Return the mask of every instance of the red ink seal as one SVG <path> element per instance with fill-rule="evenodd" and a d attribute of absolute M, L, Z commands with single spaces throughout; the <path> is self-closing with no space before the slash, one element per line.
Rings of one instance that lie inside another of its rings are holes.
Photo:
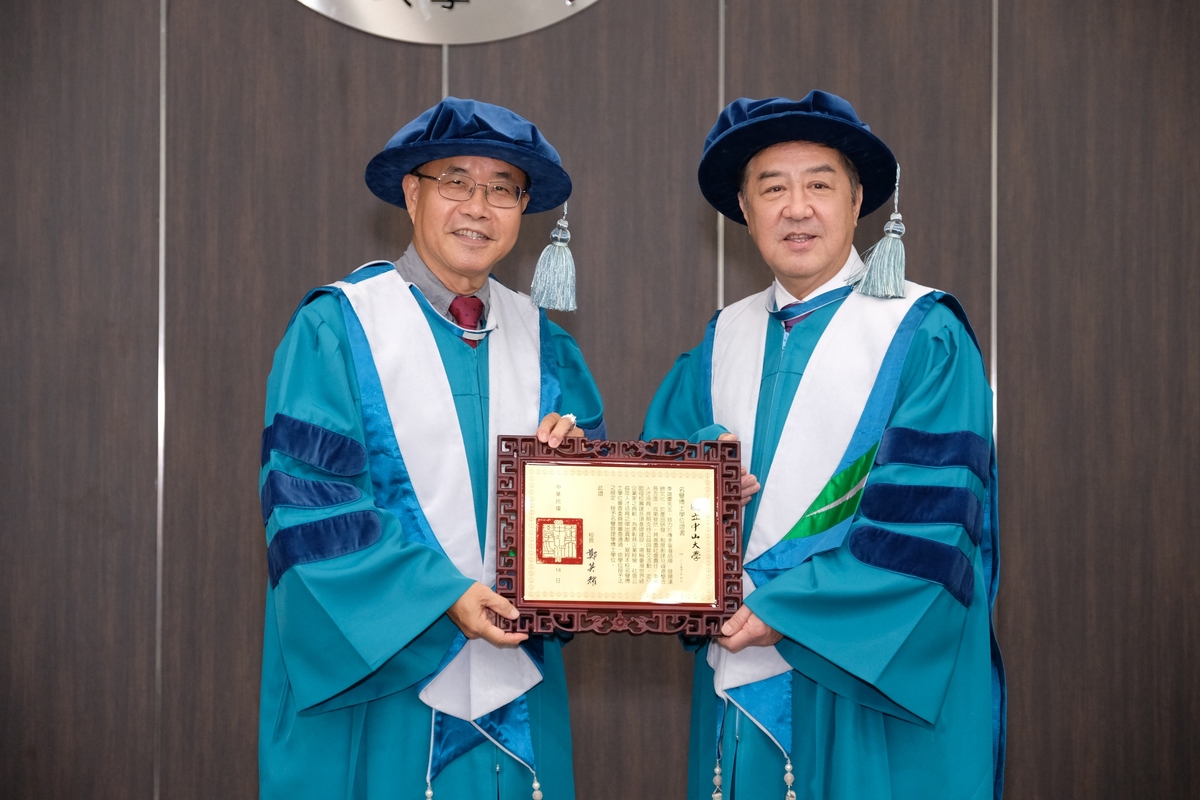
<path fill-rule="evenodd" d="M 578 565 L 583 563 L 583 528 L 582 519 L 574 518 L 555 518 L 537 518 L 537 562 L 544 564 L 573 564 Z"/>

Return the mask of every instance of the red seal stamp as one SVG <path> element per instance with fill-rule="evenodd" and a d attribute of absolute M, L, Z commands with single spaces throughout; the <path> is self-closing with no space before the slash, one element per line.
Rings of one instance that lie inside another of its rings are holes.
<path fill-rule="evenodd" d="M 538 563 L 549 564 L 583 564 L 583 520 L 576 518 L 537 518 L 536 554 Z"/>

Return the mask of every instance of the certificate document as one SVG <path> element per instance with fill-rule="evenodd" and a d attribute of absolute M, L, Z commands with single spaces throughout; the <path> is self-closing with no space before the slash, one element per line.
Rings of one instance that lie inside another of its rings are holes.
<path fill-rule="evenodd" d="M 716 602 L 715 527 L 715 470 L 709 466 L 670 468 L 651 466 L 609 466 L 599 463 L 574 465 L 554 464 L 527 464 L 524 485 L 524 596 L 525 600 L 618 603 L 712 604 Z"/>
<path fill-rule="evenodd" d="M 499 436 L 497 451 L 496 521 L 497 592 L 511 601 L 521 615 L 517 620 L 497 619 L 501 628 L 533 633 L 618 631 L 713 635 L 741 605 L 741 521 L 739 448 L 736 442 L 689 442 L 670 440 L 619 442 L 570 439 L 553 449 L 531 437 Z"/>

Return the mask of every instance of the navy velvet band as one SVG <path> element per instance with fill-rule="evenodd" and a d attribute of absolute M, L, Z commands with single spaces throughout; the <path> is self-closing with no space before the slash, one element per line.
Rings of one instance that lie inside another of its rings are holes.
<path fill-rule="evenodd" d="M 271 470 L 268 475 L 260 493 L 262 512 L 265 526 L 275 506 L 287 506 L 303 508 L 320 508 L 334 506 L 357 500 L 362 497 L 362 493 L 357 487 L 341 482 L 322 481 L 297 478 L 277 470 Z"/>
<path fill-rule="evenodd" d="M 987 441 L 970 430 L 939 434 L 908 428 L 889 428 L 883 434 L 875 461 L 876 465 L 895 463 L 929 467 L 966 467 L 987 485 L 990 469 L 990 447 Z"/>
<path fill-rule="evenodd" d="M 263 432 L 261 462 L 264 466 L 270 460 L 270 452 L 274 450 L 334 475 L 347 476 L 359 474 L 366 468 L 367 454 L 364 446 L 352 438 L 299 419 L 277 413 L 269 426 Z"/>
<path fill-rule="evenodd" d="M 983 521 L 983 507 L 973 491 L 968 488 L 879 483 L 866 485 L 858 511 L 862 516 L 879 523 L 954 524 L 962 526 L 977 547 L 980 543 Z"/>
<path fill-rule="evenodd" d="M 958 547 L 915 536 L 898 533 L 877 527 L 864 525 L 857 528 L 850 534 L 849 545 L 851 554 L 864 564 L 941 584 L 962 606 L 969 607 L 974 593 L 974 573 L 970 562 Z"/>
<path fill-rule="evenodd" d="M 275 534 L 268 548 L 268 564 L 271 587 L 275 587 L 284 573 L 295 565 L 330 559 L 358 551 L 375 544 L 381 538 L 382 528 L 378 513 L 374 511 L 359 511 L 327 518 L 282 529 Z"/>

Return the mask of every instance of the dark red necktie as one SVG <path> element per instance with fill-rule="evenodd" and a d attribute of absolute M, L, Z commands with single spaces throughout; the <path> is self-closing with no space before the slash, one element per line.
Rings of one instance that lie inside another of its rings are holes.
<path fill-rule="evenodd" d="M 458 296 L 450 303 L 449 310 L 454 319 L 459 326 L 469 330 L 477 330 L 484 307 L 482 300 L 474 295 L 470 296 Z M 478 340 L 467 338 L 463 338 L 465 342 L 473 348 L 478 345 Z"/>

